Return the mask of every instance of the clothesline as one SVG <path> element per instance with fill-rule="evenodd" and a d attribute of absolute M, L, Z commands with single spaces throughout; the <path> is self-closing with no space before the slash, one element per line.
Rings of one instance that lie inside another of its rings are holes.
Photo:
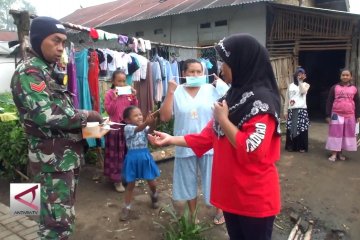
<path fill-rule="evenodd" d="M 176 47 L 174 48 L 192 49 L 200 49 L 198 50 L 205 49 L 209 49 L 214 47 L 212 46 L 199 47 L 195 46 L 187 46 L 175 44 L 168 43 L 156 42 L 151 41 L 149 42 L 153 45 L 161 46 Z M 66 27 L 74 30 L 90 32 L 90 28 L 75 24 L 67 22 L 62 22 L 62 24 Z M 30 18 L 33 19 L 37 17 L 38 16 L 34 14 L 30 14 Z"/>

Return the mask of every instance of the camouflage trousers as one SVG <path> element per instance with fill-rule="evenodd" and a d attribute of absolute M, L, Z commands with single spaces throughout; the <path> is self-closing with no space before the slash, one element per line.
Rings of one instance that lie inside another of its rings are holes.
<path fill-rule="evenodd" d="M 74 208 L 76 188 L 78 183 L 79 168 L 64 172 L 60 172 L 40 173 L 34 176 L 34 181 L 41 184 L 41 207 L 39 221 L 39 226 L 40 226 L 38 234 L 41 239 L 50 239 L 63 240 L 68 239 L 71 234 L 74 230 L 75 224 L 75 212 Z"/>

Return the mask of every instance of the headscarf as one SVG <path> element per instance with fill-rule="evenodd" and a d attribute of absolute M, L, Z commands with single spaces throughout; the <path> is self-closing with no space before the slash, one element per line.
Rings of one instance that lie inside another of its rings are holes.
<path fill-rule="evenodd" d="M 245 121 L 259 114 L 271 114 L 277 122 L 277 133 L 280 134 L 280 121 L 279 117 L 280 109 L 280 97 L 278 88 L 267 51 L 254 37 L 248 34 L 234 34 L 220 41 L 215 47 L 216 51 L 224 62 L 230 67 L 232 74 L 232 80 L 231 87 L 225 95 L 218 101 L 221 102 L 225 99 L 229 107 L 229 120 L 240 129 Z M 224 135 L 217 121 L 214 121 L 214 130 L 220 136 Z"/>

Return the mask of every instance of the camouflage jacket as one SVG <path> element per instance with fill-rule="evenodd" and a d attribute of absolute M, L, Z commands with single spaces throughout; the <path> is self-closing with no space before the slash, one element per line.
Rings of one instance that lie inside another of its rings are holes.
<path fill-rule="evenodd" d="M 33 173 L 67 171 L 79 167 L 81 158 L 83 158 L 83 143 L 81 129 L 81 124 L 82 116 L 74 107 L 71 101 L 71 97 L 65 86 L 57 84 L 54 79 L 51 78 L 52 68 L 46 64 L 43 60 L 37 57 L 33 57 L 27 61 L 20 64 L 15 71 L 11 81 L 11 88 L 14 101 L 19 112 L 20 120 L 26 132 L 29 145 L 28 153 L 30 167 Z"/>

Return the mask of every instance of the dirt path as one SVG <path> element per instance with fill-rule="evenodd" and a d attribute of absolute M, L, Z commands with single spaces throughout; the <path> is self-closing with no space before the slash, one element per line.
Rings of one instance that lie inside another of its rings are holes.
<path fill-rule="evenodd" d="M 294 224 L 290 220 L 289 215 L 295 213 L 307 220 L 315 220 L 313 239 L 320 240 L 351 239 L 356 240 L 360 239 L 360 156 L 359 152 L 345 154 L 350 158 L 348 161 L 331 163 L 327 160 L 328 154 L 324 149 L 324 144 L 327 132 L 327 125 L 322 123 L 312 123 L 310 131 L 310 148 L 308 153 L 290 153 L 283 151 L 281 159 L 278 163 L 282 190 L 282 213 L 277 217 L 273 236 L 273 240 L 286 240 Z M 147 240 L 155 240 L 162 239 L 163 229 L 153 222 L 164 224 L 170 221 L 168 215 L 150 208 L 147 186 L 143 185 L 136 188 L 133 206 L 134 212 L 131 220 L 127 222 L 119 222 L 119 214 L 122 204 L 123 193 L 115 192 L 112 185 L 106 181 L 100 182 L 94 182 L 92 178 L 95 172 L 95 167 L 87 165 L 82 169 L 78 191 L 76 207 L 76 231 L 72 239 L 81 240 L 93 239 L 95 240 L 116 239 L 128 240 L 132 239 Z M 161 175 L 159 182 L 159 188 L 161 192 L 161 205 L 168 205 L 172 203 L 171 198 L 173 160 L 159 164 Z M 225 226 L 214 226 L 204 234 L 207 239 L 228 239 Z M 205 207 L 201 201 L 199 216 L 201 222 L 211 224 L 213 210 Z M 8 205 L 8 196 L 9 187 L 8 183 L 0 182 L 1 194 L 0 201 Z M 345 233 L 343 238 L 338 237 Z"/>

